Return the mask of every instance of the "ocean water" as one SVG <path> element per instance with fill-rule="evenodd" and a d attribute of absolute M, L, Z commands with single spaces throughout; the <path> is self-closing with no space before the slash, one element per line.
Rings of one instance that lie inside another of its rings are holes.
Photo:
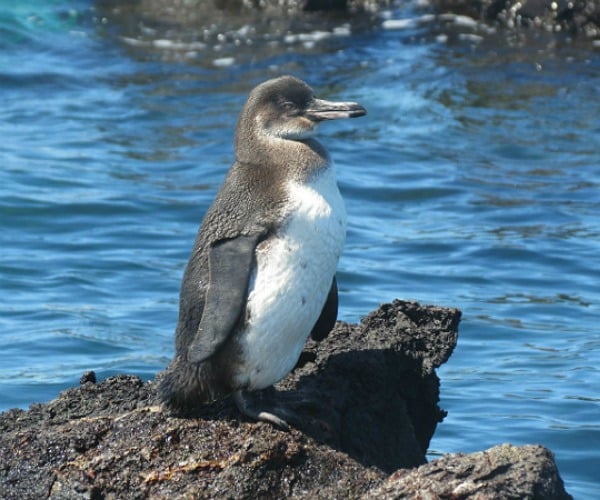
<path fill-rule="evenodd" d="M 600 50 L 591 43 L 561 35 L 522 32 L 510 35 L 460 16 L 431 17 L 428 8 L 407 4 L 372 22 L 319 14 L 274 22 L 211 12 L 174 19 L 117 1 L 31 1 L 0 4 L 0 353 L 0 410 L 52 399 L 64 388 L 77 385 L 82 371 L 93 369 L 101 379 L 124 371 L 150 379 L 171 360 L 180 279 L 199 224 L 233 158 L 232 137 L 236 117 L 251 87 L 268 78 L 289 72 L 308 81 L 323 98 L 358 101 L 370 111 L 366 118 L 322 125 L 320 135 L 336 161 L 339 183 L 349 214 L 348 240 L 339 267 L 340 319 L 357 321 L 379 304 L 397 297 L 463 309 L 459 343 L 449 362 L 440 369 L 442 405 L 449 413 L 432 440 L 430 455 L 481 450 L 499 443 L 539 443 L 553 450 L 568 491 L 577 498 L 596 498 L 600 493 L 600 285 Z"/>

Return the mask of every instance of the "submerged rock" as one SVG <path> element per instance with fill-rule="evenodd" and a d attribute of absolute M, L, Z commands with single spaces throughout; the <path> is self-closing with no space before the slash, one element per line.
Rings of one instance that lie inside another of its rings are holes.
<path fill-rule="evenodd" d="M 229 400 L 200 407 L 191 415 L 173 415 L 156 406 L 155 381 L 145 383 L 135 376 L 117 376 L 96 384 L 93 373 L 83 375 L 80 386 L 64 391 L 58 398 L 46 404 L 33 404 L 28 411 L 14 409 L 0 415 L 0 493 L 3 498 L 178 498 L 183 496 L 225 498 L 287 497 L 310 498 L 397 498 L 421 492 L 466 498 L 484 492 L 519 492 L 516 496 L 568 498 L 549 452 L 539 447 L 499 447 L 483 453 L 467 455 L 448 455 L 425 466 L 425 453 L 436 426 L 446 413 L 438 407 L 439 382 L 434 369 L 447 360 L 456 344 L 460 310 L 421 306 L 412 302 L 393 301 L 367 316 L 360 325 L 340 322 L 324 342 L 308 344 L 296 369 L 273 391 L 265 391 L 264 396 L 295 410 L 297 417 L 294 430 L 286 433 L 267 424 L 243 421 Z"/>

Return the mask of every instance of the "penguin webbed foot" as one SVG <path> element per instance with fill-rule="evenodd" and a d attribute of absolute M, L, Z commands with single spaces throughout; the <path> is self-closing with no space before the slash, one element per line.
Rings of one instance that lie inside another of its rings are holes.
<path fill-rule="evenodd" d="M 271 405 L 276 408 L 270 411 L 257 409 L 257 406 L 264 406 L 263 404 L 257 405 L 255 399 L 264 399 L 264 394 L 249 393 L 241 390 L 233 392 L 233 400 L 240 413 L 254 420 L 269 423 L 282 430 L 289 431 L 291 426 L 285 420 L 273 412 L 276 411 L 279 415 L 283 414 L 285 418 L 294 420 L 294 415 L 290 414 L 287 410 L 276 405 Z"/>

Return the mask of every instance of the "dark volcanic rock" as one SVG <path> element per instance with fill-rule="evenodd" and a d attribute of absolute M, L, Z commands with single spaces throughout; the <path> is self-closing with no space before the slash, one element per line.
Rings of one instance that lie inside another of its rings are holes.
<path fill-rule="evenodd" d="M 485 451 L 469 454 L 450 454 L 431 463 L 412 470 L 400 470 L 393 474 L 380 486 L 368 492 L 363 498 L 377 500 L 404 498 L 449 498 L 458 500 L 467 498 L 492 499 L 518 499 L 527 498 L 548 500 L 553 499 L 560 500 L 572 498 L 565 491 L 551 452 L 539 445 L 515 446 L 504 444 Z"/>
<path fill-rule="evenodd" d="M 389 472 L 401 467 L 411 467 L 425 462 L 425 454 L 438 422 L 446 415 L 437 405 L 439 398 L 439 381 L 433 370 L 447 360 L 456 344 L 460 310 L 431 307 L 423 307 L 415 303 L 396 301 L 381 307 L 364 319 L 361 325 L 339 323 L 334 331 L 321 344 L 309 343 L 304 353 L 304 359 L 311 360 L 296 370 L 279 386 L 287 390 L 292 401 L 285 404 L 294 407 L 294 399 L 302 400 L 297 409 L 301 417 L 298 427 L 316 440 L 348 454 L 366 466 L 372 465 Z"/>
<path fill-rule="evenodd" d="M 327 20 L 334 16 L 343 16 L 350 22 L 374 20 L 377 14 L 399 2 L 394 0 L 188 0 L 184 2 L 177 0 L 138 0 L 134 3 L 121 0 L 96 0 L 96 8 L 109 19 L 120 19 L 119 24 L 130 26 L 129 36 L 136 31 L 140 24 L 148 26 L 153 30 L 168 26 L 178 29 L 193 28 L 198 36 L 204 37 L 204 41 L 210 41 L 204 36 L 216 28 L 221 35 L 228 32 L 233 33 L 243 27 L 251 25 L 256 31 L 254 36 L 263 31 L 274 33 L 298 32 L 303 20 L 314 29 L 327 27 Z M 453 13 L 492 23 L 498 23 L 511 30 L 526 27 L 558 32 L 581 33 L 590 38 L 600 38 L 600 0 L 430 0 L 435 10 L 439 14 Z"/>
<path fill-rule="evenodd" d="M 455 345 L 460 311 L 395 301 L 370 314 L 360 325 L 340 323 L 322 344 L 309 344 L 296 370 L 278 386 L 278 391 L 267 391 L 261 396 L 296 413 L 294 430 L 285 433 L 267 424 L 243 421 L 229 400 L 197 409 L 194 415 L 175 416 L 155 406 L 155 382 L 144 383 L 135 376 L 112 377 L 96 385 L 93 373 L 84 374 L 81 387 L 70 389 L 48 404 L 35 404 L 27 411 L 13 409 L 0 415 L 0 498 L 8 498 L 266 498 L 281 497 L 314 498 L 357 497 L 379 493 L 393 499 L 410 488 L 411 477 L 398 471 L 387 482 L 385 471 L 424 464 L 427 445 L 444 412 L 437 406 L 439 382 L 433 369 L 448 359 Z M 547 451 L 529 452 L 526 446 L 500 458 L 492 489 L 484 490 L 485 472 L 492 455 L 452 455 L 415 470 L 432 483 L 437 476 L 449 484 L 431 486 L 431 491 L 459 491 L 501 491 L 502 480 L 516 481 L 516 475 L 503 474 L 502 470 L 522 471 L 522 464 L 534 456 L 547 457 L 547 466 L 533 466 L 526 475 L 521 474 L 522 489 L 510 487 L 534 498 L 539 492 L 565 492 Z M 453 483 L 446 470 L 450 465 L 466 486 Z"/>
<path fill-rule="evenodd" d="M 582 34 L 590 38 L 600 38 L 600 0 L 577 0 L 573 1 L 563 0 L 433 0 L 436 10 L 440 12 L 451 12 L 490 22 L 496 22 L 508 29 L 539 28 L 545 31 L 556 32 L 567 32 L 571 34 Z"/>

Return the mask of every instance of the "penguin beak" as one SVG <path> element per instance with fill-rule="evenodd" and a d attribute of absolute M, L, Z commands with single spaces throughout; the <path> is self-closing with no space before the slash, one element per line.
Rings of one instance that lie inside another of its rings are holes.
<path fill-rule="evenodd" d="M 329 120 L 347 118 L 353 118 L 363 116 L 367 114 L 367 112 L 365 108 L 357 103 L 351 102 L 334 102 L 314 98 L 309 104 L 305 112 L 306 117 L 313 121 L 318 122 L 325 120 Z"/>

